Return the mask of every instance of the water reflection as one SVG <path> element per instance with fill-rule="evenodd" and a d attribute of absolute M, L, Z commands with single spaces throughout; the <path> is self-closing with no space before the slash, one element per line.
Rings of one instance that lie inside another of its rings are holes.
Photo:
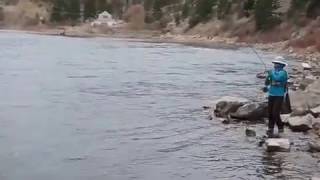
<path fill-rule="evenodd" d="M 264 174 L 266 176 L 271 176 L 278 179 L 282 179 L 286 177 L 282 174 L 283 172 L 284 157 L 280 154 L 268 152 L 264 152 L 263 155 L 261 162 L 262 162 L 262 174 Z"/>

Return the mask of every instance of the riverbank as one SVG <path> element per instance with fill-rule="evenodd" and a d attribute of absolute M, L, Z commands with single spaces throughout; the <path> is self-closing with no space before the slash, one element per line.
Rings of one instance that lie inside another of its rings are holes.
<path fill-rule="evenodd" d="M 260 50 L 265 51 L 272 52 L 295 59 L 298 61 L 309 63 L 312 67 L 320 67 L 320 52 L 314 49 L 310 48 L 295 48 L 291 47 L 289 41 L 285 41 L 270 43 L 260 43 L 240 42 L 237 37 L 229 38 L 217 36 L 210 37 L 206 36 L 197 35 L 177 34 L 172 34 L 168 33 L 164 34 L 159 31 L 143 30 L 136 31 L 134 30 L 128 30 L 124 28 L 120 28 L 105 32 L 101 32 L 89 29 L 86 24 L 82 26 L 77 26 L 73 27 L 69 26 L 49 27 L 34 27 L 22 29 L 4 29 L 1 31 L 11 31 L 43 35 L 63 36 L 68 37 L 93 38 L 96 37 L 119 38 L 123 38 L 149 42 L 162 43 L 177 43 L 186 45 L 193 46 L 208 48 L 228 48 L 249 47 L 253 47 Z"/>

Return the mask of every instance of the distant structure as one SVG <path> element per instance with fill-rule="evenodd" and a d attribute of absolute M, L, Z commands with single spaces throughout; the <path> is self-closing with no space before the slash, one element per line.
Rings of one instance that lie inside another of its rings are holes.
<path fill-rule="evenodd" d="M 91 23 L 91 26 L 95 26 L 106 25 L 109 27 L 114 27 L 112 26 L 118 25 L 116 24 L 120 22 L 118 22 L 114 19 L 110 13 L 106 11 L 103 12 L 98 15 L 98 18 Z"/>

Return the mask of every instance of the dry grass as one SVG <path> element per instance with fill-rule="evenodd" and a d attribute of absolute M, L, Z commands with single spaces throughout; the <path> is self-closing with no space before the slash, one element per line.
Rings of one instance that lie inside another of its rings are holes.
<path fill-rule="evenodd" d="M 4 9 L 4 22 L 6 25 L 13 26 L 23 26 L 21 27 L 36 25 L 39 23 L 39 18 L 41 17 L 45 19 L 43 20 L 47 20 L 49 19 L 49 15 L 48 8 L 47 10 L 48 5 L 42 4 L 41 5 L 30 0 L 22 0 L 24 1 L 20 1 L 15 5 L 5 6 Z"/>
<path fill-rule="evenodd" d="M 302 37 L 291 41 L 290 44 L 291 46 L 299 48 L 306 48 L 312 46 L 316 46 L 317 50 L 318 49 L 320 48 L 320 30 L 310 30 L 310 31 L 306 33 L 306 35 Z"/>

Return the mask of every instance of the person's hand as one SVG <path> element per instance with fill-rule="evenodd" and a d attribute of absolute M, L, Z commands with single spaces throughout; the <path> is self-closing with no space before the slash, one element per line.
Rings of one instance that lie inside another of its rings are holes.
<path fill-rule="evenodd" d="M 266 86 L 262 88 L 262 91 L 265 93 L 269 92 L 268 91 L 268 86 L 267 88 Z"/>

